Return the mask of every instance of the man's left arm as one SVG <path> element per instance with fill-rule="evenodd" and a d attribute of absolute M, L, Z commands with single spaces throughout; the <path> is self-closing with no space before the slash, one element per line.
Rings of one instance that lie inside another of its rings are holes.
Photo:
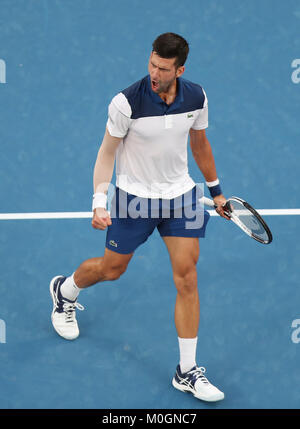
<path fill-rule="evenodd" d="M 215 182 L 217 179 L 217 174 L 214 157 L 213 155 L 211 146 L 207 138 L 205 133 L 205 129 L 200 130 L 190 129 L 190 144 L 193 156 L 207 183 L 208 182 Z M 220 194 L 213 197 L 214 202 L 217 206 L 216 210 L 220 216 L 229 219 L 229 218 L 224 212 L 223 207 L 227 200 L 221 192 Z"/>

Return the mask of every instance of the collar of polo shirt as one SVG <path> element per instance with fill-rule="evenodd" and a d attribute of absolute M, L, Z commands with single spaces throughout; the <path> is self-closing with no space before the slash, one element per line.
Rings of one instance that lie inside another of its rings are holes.
<path fill-rule="evenodd" d="M 167 107 L 166 113 L 171 113 L 172 111 L 177 109 L 179 105 L 183 102 L 183 90 L 182 85 L 181 78 L 176 78 L 177 82 L 177 86 L 176 87 L 177 93 L 174 102 L 169 105 L 156 93 L 151 89 L 151 82 L 150 75 L 148 75 L 147 80 L 147 87 L 149 94 L 155 104 L 160 104 L 165 107 Z"/>

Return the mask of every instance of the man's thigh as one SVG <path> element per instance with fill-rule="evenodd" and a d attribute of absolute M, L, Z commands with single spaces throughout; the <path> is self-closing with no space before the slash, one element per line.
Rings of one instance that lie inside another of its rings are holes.
<path fill-rule="evenodd" d="M 124 254 L 118 253 L 107 248 L 105 248 L 105 252 L 103 258 L 103 266 L 104 266 L 106 270 L 111 271 L 109 270 L 121 269 L 123 272 L 127 267 L 127 266 L 131 259 L 134 253 L 135 252 L 127 253 L 129 254 Z"/>
<path fill-rule="evenodd" d="M 199 256 L 200 251 L 199 246 L 199 238 L 195 237 L 184 237 L 166 236 L 162 236 L 163 239 L 166 245 L 170 258 L 174 274 L 183 275 L 192 270 L 195 269 Z"/>

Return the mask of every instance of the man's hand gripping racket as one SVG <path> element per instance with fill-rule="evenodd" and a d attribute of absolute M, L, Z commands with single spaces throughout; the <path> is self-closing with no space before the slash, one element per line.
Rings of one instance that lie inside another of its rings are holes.
<path fill-rule="evenodd" d="M 205 205 L 216 208 L 215 209 L 221 216 L 231 220 L 249 236 L 262 244 L 270 244 L 272 241 L 272 234 L 268 226 L 264 220 L 254 208 L 250 204 L 238 197 L 231 197 L 228 199 L 220 206 L 219 202 L 216 197 L 212 200 L 203 196 L 200 201 Z"/>

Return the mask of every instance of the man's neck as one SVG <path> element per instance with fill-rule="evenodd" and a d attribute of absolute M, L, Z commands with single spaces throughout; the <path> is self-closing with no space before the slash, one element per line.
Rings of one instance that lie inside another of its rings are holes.
<path fill-rule="evenodd" d="M 177 89 L 177 79 L 175 79 L 173 83 L 167 92 L 158 94 L 163 101 L 167 104 L 169 105 L 173 103 L 176 97 Z"/>

